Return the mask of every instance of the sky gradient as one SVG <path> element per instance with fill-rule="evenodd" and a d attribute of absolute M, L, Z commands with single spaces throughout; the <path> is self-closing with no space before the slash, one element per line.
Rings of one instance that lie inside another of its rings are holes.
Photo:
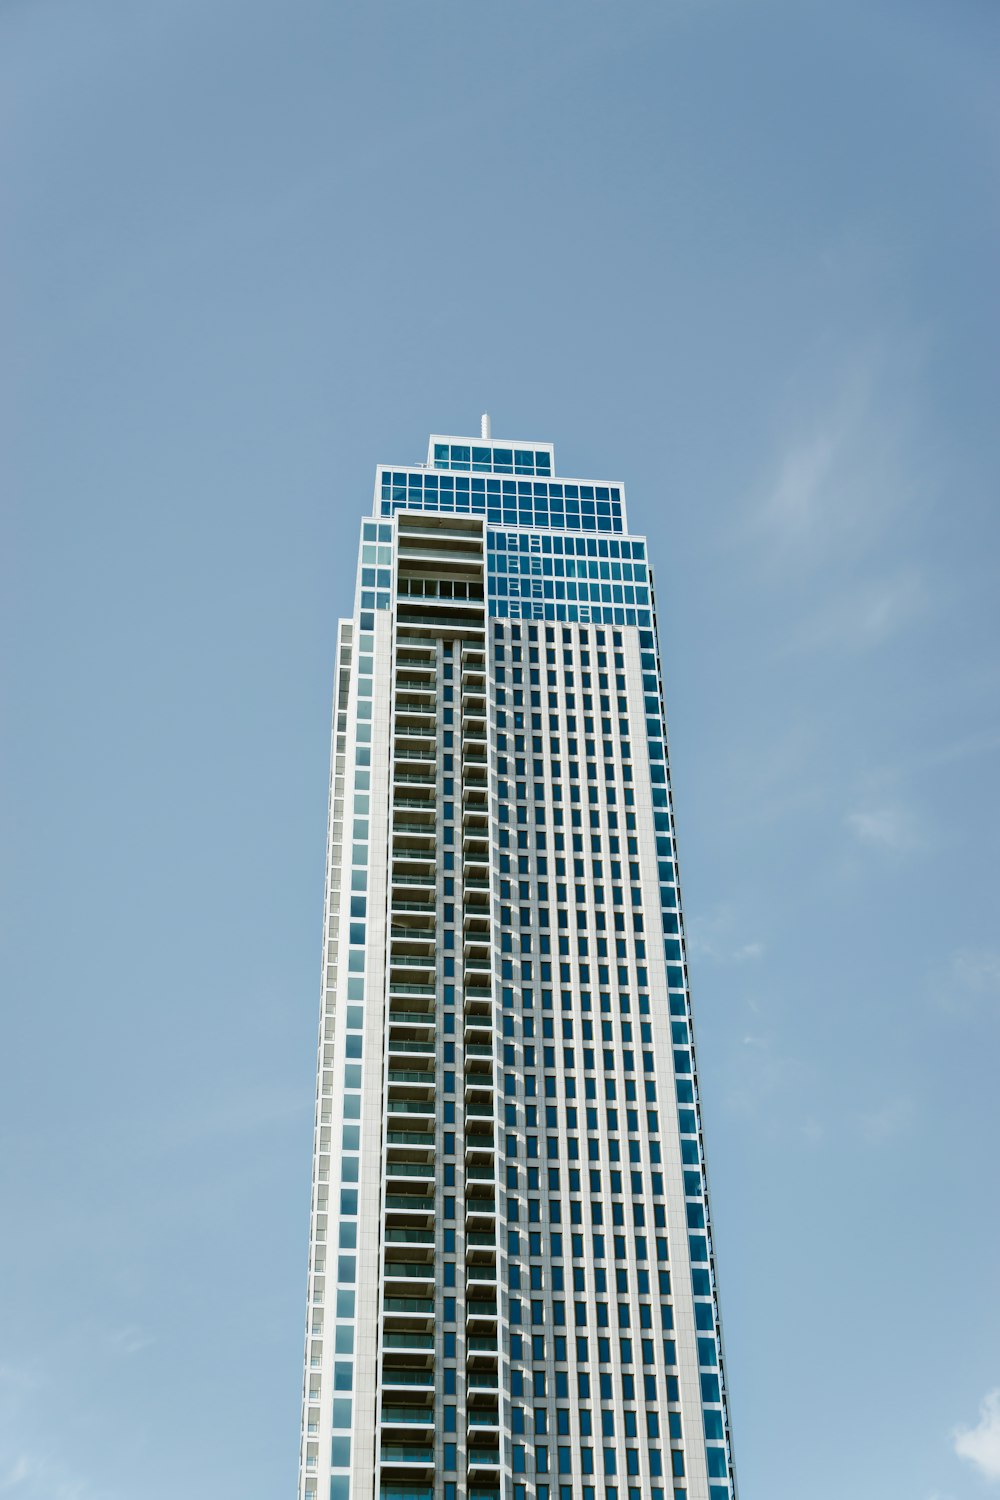
<path fill-rule="evenodd" d="M 984 0 L 681 0 L 407 3 L 8 0 L 0 6 L 0 492 L 3 506 L 5 1027 L 0 1059 L 0 1498 L 9 1500 L 270 1500 L 293 1494 L 298 1442 L 332 668 L 337 617 L 351 607 L 359 521 L 370 508 L 375 462 L 422 461 L 429 432 L 473 433 L 488 409 L 497 437 L 552 439 L 560 471 L 621 480 L 656 569 L 680 851 L 741 1500 L 972 1500 L 1000 1492 L 1000 1320 L 998 1168 L 1000 628 L 997 383 L 1000 10 Z"/>

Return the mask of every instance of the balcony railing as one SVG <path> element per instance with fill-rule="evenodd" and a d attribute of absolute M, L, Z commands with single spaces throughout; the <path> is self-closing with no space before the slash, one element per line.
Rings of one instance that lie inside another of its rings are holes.
<path fill-rule="evenodd" d="M 434 1351 L 434 1335 L 417 1332 L 405 1332 L 385 1331 L 382 1337 L 383 1348 L 401 1349 L 427 1351 Z"/>
<path fill-rule="evenodd" d="M 433 1425 L 434 1419 L 434 1412 L 432 1407 L 413 1408 L 392 1408 L 382 1407 L 381 1412 L 381 1418 L 383 1425 L 415 1424 L 426 1425 Z"/>

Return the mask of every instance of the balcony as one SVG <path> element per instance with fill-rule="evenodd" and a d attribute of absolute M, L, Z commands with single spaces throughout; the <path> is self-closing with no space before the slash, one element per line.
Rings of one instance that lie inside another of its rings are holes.
<path fill-rule="evenodd" d="M 418 1467 L 432 1469 L 434 1464 L 433 1449 L 430 1445 L 420 1447 L 396 1444 L 382 1444 L 380 1458 L 382 1466 L 394 1469 Z M 392 1495 L 392 1491 L 382 1489 L 383 1497 Z M 428 1496 L 433 1493 L 428 1491 Z"/>
<path fill-rule="evenodd" d="M 408 747 L 397 743 L 394 747 L 394 766 L 402 764 L 408 766 L 412 763 L 436 761 L 437 756 L 435 751 L 417 747 Z"/>
<path fill-rule="evenodd" d="M 466 1206 L 466 1222 L 475 1221 L 475 1227 L 482 1228 L 483 1222 L 489 1220 L 495 1224 L 496 1214 L 495 1203 L 491 1197 L 478 1200 L 467 1199 Z"/>
<path fill-rule="evenodd" d="M 383 1331 L 382 1344 L 384 1349 L 421 1353 L 433 1352 L 434 1346 L 434 1334 L 411 1331 Z"/>
<path fill-rule="evenodd" d="M 400 1162 L 388 1161 L 386 1168 L 386 1177 L 397 1177 L 418 1178 L 433 1181 L 435 1172 L 434 1162 L 424 1163 L 406 1161 Z"/>
<path fill-rule="evenodd" d="M 408 1283 L 403 1287 L 391 1287 L 392 1294 L 397 1297 L 410 1290 L 409 1283 L 417 1281 L 424 1283 L 434 1283 L 434 1265 L 418 1266 L 387 1261 L 384 1268 L 385 1281 Z M 430 1289 L 423 1285 L 411 1288 L 414 1292 L 425 1293 Z"/>
<path fill-rule="evenodd" d="M 399 1314 L 416 1314 L 428 1319 L 432 1319 L 434 1315 L 434 1302 L 432 1298 L 404 1297 L 396 1296 L 383 1296 L 383 1309 L 386 1315 Z"/>
<path fill-rule="evenodd" d="M 421 738 L 436 738 L 436 712 L 433 704 L 428 704 L 426 708 L 418 706 L 403 706 L 397 703 L 394 719 L 394 732 L 397 737 L 397 755 L 399 755 L 398 737 L 402 736 L 414 739 Z"/>
<path fill-rule="evenodd" d="M 405 1367 L 404 1368 L 382 1366 L 382 1388 L 409 1388 L 433 1391 L 435 1378 L 433 1369 Z"/>
<path fill-rule="evenodd" d="M 468 1469 L 470 1473 L 477 1470 L 499 1470 L 500 1455 L 498 1450 L 494 1449 L 481 1448 L 470 1445 L 468 1450 L 467 1459 Z"/>
<path fill-rule="evenodd" d="M 408 1227 L 400 1229 L 386 1229 L 385 1234 L 385 1241 L 394 1245 L 403 1244 L 427 1246 L 433 1247 L 435 1239 L 434 1231 L 423 1231 L 415 1228 Z"/>
<path fill-rule="evenodd" d="M 419 1426 L 432 1428 L 434 1424 L 434 1412 L 433 1407 L 389 1407 L 383 1406 L 381 1410 L 381 1420 L 383 1428 L 399 1426 Z"/>
<path fill-rule="evenodd" d="M 422 958 L 426 963 L 429 958 L 433 958 L 433 946 L 435 938 L 435 925 L 411 921 L 407 925 L 394 922 L 390 929 L 390 937 L 393 942 L 393 953 L 401 956 Z M 408 950 L 413 949 L 420 950 L 415 953 L 408 952 L 404 954 L 398 945 L 404 943 Z"/>
<path fill-rule="evenodd" d="M 433 1220 L 435 1212 L 435 1200 L 433 1196 L 420 1196 L 410 1193 L 387 1193 L 384 1202 L 386 1210 L 392 1210 L 393 1214 L 410 1213 L 420 1216 L 426 1224 L 428 1219 Z"/>
<path fill-rule="evenodd" d="M 424 1029 L 433 1028 L 436 1023 L 436 1012 L 431 1008 L 424 1007 L 419 1009 L 391 1005 L 389 1012 L 390 1023 L 395 1026 L 405 1026 L 409 1031 L 419 1027 Z"/>

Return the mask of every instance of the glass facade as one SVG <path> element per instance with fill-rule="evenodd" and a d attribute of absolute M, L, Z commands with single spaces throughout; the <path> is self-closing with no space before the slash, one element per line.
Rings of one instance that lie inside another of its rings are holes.
<path fill-rule="evenodd" d="M 377 470 L 373 520 L 363 522 L 354 615 L 340 624 L 335 696 L 300 1481 L 300 1500 L 502 1500 L 732 1500 L 735 1489 L 677 866 L 653 584 L 644 538 L 629 536 L 621 484 L 557 480 L 552 445 L 432 436 L 427 466 Z"/>

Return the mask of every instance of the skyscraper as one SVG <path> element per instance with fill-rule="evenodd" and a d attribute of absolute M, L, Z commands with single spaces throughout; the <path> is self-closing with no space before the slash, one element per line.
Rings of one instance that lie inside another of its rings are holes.
<path fill-rule="evenodd" d="M 552 444 L 494 441 L 484 417 L 482 438 L 432 436 L 425 465 L 378 466 L 372 519 L 363 521 L 354 612 L 338 626 L 299 1500 L 731 1500 L 735 1492 L 677 867 L 654 592 L 645 539 L 628 532 L 621 484 L 556 478 Z"/>

